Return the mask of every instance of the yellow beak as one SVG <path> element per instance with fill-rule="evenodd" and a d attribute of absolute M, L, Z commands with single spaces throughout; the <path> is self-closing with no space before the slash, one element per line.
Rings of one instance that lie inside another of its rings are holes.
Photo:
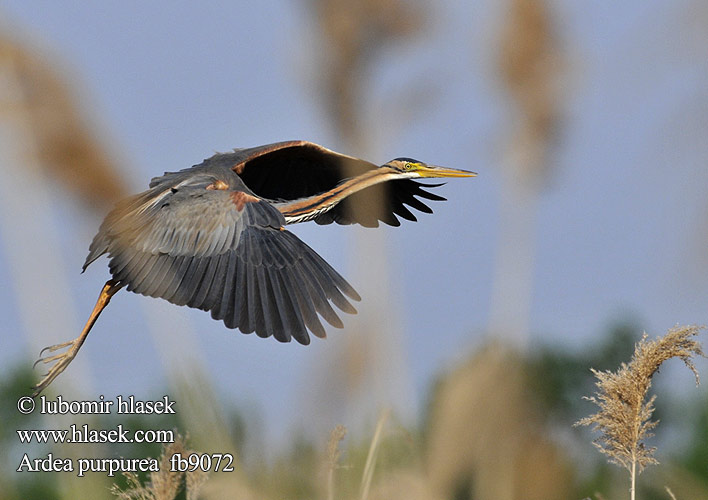
<path fill-rule="evenodd" d="M 417 171 L 421 177 L 428 178 L 451 177 L 473 177 L 477 176 L 477 173 L 465 170 L 448 168 L 439 166 L 421 164 Z"/>

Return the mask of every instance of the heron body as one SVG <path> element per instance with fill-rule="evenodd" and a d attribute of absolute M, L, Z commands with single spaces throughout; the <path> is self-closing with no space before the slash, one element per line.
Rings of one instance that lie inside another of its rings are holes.
<path fill-rule="evenodd" d="M 38 360 L 44 363 L 55 362 L 43 380 L 34 388 L 37 395 L 66 368 L 80 348 L 101 311 L 120 288 L 206 311 L 229 327 L 288 343 L 293 338 L 304 345 L 310 342 L 308 331 L 319 337 L 326 336 L 320 317 L 336 328 L 344 325 L 332 306 L 350 314 L 357 312 L 349 300 L 361 300 L 354 288 L 318 254 L 287 229 L 285 225 L 313 220 L 319 224 L 358 224 L 374 228 L 381 222 L 395 226 L 401 225 L 398 218 L 417 220 L 408 207 L 427 213 L 433 212 L 419 198 L 436 201 L 445 199 L 424 189 L 437 186 L 418 183 L 415 178 L 438 177 L 470 177 L 475 173 L 432 166 L 407 158 L 399 158 L 380 166 L 304 141 L 288 141 L 215 155 L 194 167 L 153 178 L 148 190 L 119 202 L 105 219 L 92 242 L 83 269 L 104 254 L 108 254 L 111 279 L 105 285 L 81 335 L 72 341 L 47 348 L 50 352 L 68 347 L 68 351 Z"/>

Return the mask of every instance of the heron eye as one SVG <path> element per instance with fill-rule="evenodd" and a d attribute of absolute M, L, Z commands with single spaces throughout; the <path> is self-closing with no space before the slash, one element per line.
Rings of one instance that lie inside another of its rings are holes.
<path fill-rule="evenodd" d="M 410 162 L 406 162 L 404 167 L 406 171 L 407 170 L 410 170 L 414 168 L 414 164 Z"/>

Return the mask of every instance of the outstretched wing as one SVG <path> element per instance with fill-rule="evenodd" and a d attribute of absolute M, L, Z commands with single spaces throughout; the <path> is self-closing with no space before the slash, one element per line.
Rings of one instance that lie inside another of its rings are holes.
<path fill-rule="evenodd" d="M 294 338 L 303 345 L 309 343 L 308 329 L 317 336 L 326 336 L 318 314 L 333 326 L 343 327 L 330 302 L 349 314 L 357 312 L 345 296 L 358 301 L 359 295 L 326 261 L 293 234 L 282 229 L 284 222 L 281 214 L 266 202 L 244 191 L 213 188 L 213 178 L 194 176 L 176 187 L 159 185 L 118 205 L 107 217 L 92 244 L 84 268 L 104 252 L 110 254 L 109 268 L 114 278 L 126 284 L 128 290 L 148 296 L 164 298 L 172 303 L 210 311 L 214 319 L 223 320 L 227 327 L 286 342 Z"/>
<path fill-rule="evenodd" d="M 341 154 L 307 141 L 287 141 L 253 148 L 238 150 L 233 154 L 235 162 L 232 168 L 241 178 L 249 189 L 262 198 L 273 200 L 296 200 L 316 195 L 331 190 L 343 181 L 379 167 L 370 162 Z M 423 184 L 411 179 L 399 179 L 369 187 L 345 199 L 329 211 L 313 219 L 320 224 L 328 224 L 334 222 L 341 224 L 357 223 L 367 227 L 377 227 L 380 221 L 393 226 L 400 226 L 399 217 L 413 221 L 417 219 L 408 207 L 427 213 L 432 213 L 431 209 L 417 197 L 435 201 L 444 201 L 444 198 L 424 190 L 441 184 Z M 222 161 L 223 157 L 216 155 L 213 161 Z"/>

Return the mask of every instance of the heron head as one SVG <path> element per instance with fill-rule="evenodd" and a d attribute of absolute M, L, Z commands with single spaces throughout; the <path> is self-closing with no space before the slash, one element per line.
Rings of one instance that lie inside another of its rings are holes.
<path fill-rule="evenodd" d="M 401 157 L 390 161 L 385 165 L 395 170 L 407 178 L 428 178 L 451 177 L 473 177 L 477 175 L 475 172 L 432 165 L 410 158 L 405 157 Z"/>

